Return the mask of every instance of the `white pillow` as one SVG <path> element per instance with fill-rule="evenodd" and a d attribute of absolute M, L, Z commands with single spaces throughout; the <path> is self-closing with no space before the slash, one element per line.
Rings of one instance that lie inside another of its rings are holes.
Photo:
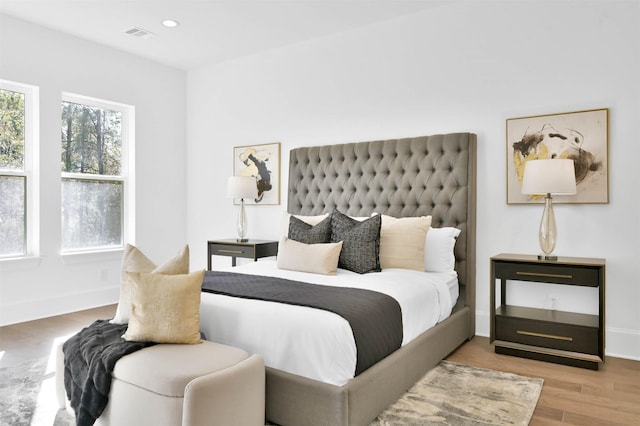
<path fill-rule="evenodd" d="M 278 249 L 277 264 L 278 268 L 282 269 L 320 274 L 329 275 L 335 275 L 343 242 L 333 243 L 306 244 L 285 237 L 283 237 L 280 242 Z"/>
<path fill-rule="evenodd" d="M 453 227 L 443 227 L 441 228 L 430 228 L 426 235 L 425 246 L 425 255 L 424 259 L 425 271 L 430 272 L 446 272 L 453 271 L 455 266 L 454 246 L 457 238 L 461 231 Z"/>
<path fill-rule="evenodd" d="M 120 291 L 119 300 L 116 313 L 114 317 L 110 322 L 114 324 L 126 324 L 129 322 L 131 307 L 131 280 L 126 272 L 151 272 L 168 275 L 185 274 L 189 272 L 189 248 L 187 244 L 177 255 L 158 266 L 133 245 L 127 244 L 124 251 L 121 269 Z"/>
<path fill-rule="evenodd" d="M 421 271 L 425 271 L 425 244 L 427 233 L 430 227 L 432 218 L 431 216 L 397 218 L 383 214 L 380 235 L 380 265 L 382 269 L 395 268 L 416 270 Z"/>
<path fill-rule="evenodd" d="M 310 225 L 315 226 L 327 217 L 328 217 L 328 214 L 323 214 L 321 215 L 311 216 L 297 215 L 293 215 L 297 218 L 301 220 Z M 285 237 L 288 238 L 288 234 L 290 219 L 291 214 L 287 212 L 283 212 L 281 223 L 281 229 L 280 233 L 281 237 Z"/>

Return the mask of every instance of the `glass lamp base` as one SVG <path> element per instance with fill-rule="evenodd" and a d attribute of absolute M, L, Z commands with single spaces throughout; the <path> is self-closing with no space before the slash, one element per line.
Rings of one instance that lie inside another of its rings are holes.
<path fill-rule="evenodd" d="M 247 233 L 247 222 L 244 203 L 244 199 L 241 199 L 241 203 L 239 212 L 237 220 L 237 225 L 236 227 L 238 236 L 236 239 L 237 242 L 248 242 Z"/>
<path fill-rule="evenodd" d="M 557 261 L 557 256 L 551 254 L 555 248 L 556 242 L 556 237 L 557 233 L 554 213 L 552 203 L 552 198 L 550 194 L 547 194 L 545 198 L 545 205 L 539 231 L 539 241 L 543 254 L 538 255 L 538 260 Z"/>

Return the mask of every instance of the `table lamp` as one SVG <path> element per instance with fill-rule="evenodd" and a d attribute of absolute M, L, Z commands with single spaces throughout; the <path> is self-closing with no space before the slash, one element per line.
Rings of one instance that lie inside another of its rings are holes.
<path fill-rule="evenodd" d="M 545 195 L 545 205 L 539 229 L 539 240 L 541 248 L 544 254 L 537 257 L 541 260 L 557 260 L 557 256 L 551 254 L 555 248 L 557 232 L 552 203 L 552 195 L 570 195 L 576 193 L 576 187 L 574 163 L 572 159 L 540 159 L 526 161 L 521 189 L 522 194 L 537 195 Z"/>
<path fill-rule="evenodd" d="M 228 178 L 227 187 L 227 198 L 240 198 L 240 209 L 237 221 L 238 242 L 247 242 L 247 222 L 244 204 L 244 198 L 257 198 L 257 187 L 256 178 L 249 176 L 232 176 Z"/>

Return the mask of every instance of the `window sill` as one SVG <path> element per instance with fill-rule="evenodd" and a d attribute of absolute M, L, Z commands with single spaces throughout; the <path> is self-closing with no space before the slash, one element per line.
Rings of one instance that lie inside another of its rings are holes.
<path fill-rule="evenodd" d="M 0 271 L 9 271 L 27 269 L 33 269 L 39 266 L 41 262 L 42 258 L 39 256 L 23 256 L 25 257 L 6 258 L 0 259 Z"/>
<path fill-rule="evenodd" d="M 115 261 L 119 261 L 122 259 L 124 248 L 120 247 L 118 248 L 95 251 L 69 252 L 61 253 L 62 262 L 65 264 L 80 264 L 94 262 Z"/>
<path fill-rule="evenodd" d="M 124 250 L 123 248 L 116 248 L 107 250 L 65 253 L 61 254 L 62 263 L 71 265 L 76 264 L 83 264 L 95 262 L 100 262 L 121 261 Z M 40 266 L 43 256 L 24 256 L 22 257 L 0 258 L 0 271 L 6 272 L 20 270 L 34 269 Z"/>

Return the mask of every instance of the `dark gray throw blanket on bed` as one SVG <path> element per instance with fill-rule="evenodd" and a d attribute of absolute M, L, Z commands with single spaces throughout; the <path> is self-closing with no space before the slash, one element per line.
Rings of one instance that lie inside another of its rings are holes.
<path fill-rule="evenodd" d="M 108 320 L 98 320 L 74 335 L 63 344 L 64 362 L 64 381 L 65 389 L 71 405 L 75 412 L 77 426 L 93 425 L 106 407 L 111 386 L 112 372 L 116 363 L 121 357 L 154 344 L 150 342 L 131 342 L 124 340 L 121 336 L 126 332 L 127 324 L 110 324 Z"/>
<path fill-rule="evenodd" d="M 399 348 L 402 342 L 403 336 L 401 309 L 397 301 L 388 295 L 368 290 L 318 285 L 271 277 L 216 271 L 207 271 L 205 275 L 202 290 L 207 292 L 239 297 L 277 302 L 321 309 L 336 313 L 348 321 L 352 329 L 357 350 L 357 361 L 355 374 L 357 375 Z"/>

